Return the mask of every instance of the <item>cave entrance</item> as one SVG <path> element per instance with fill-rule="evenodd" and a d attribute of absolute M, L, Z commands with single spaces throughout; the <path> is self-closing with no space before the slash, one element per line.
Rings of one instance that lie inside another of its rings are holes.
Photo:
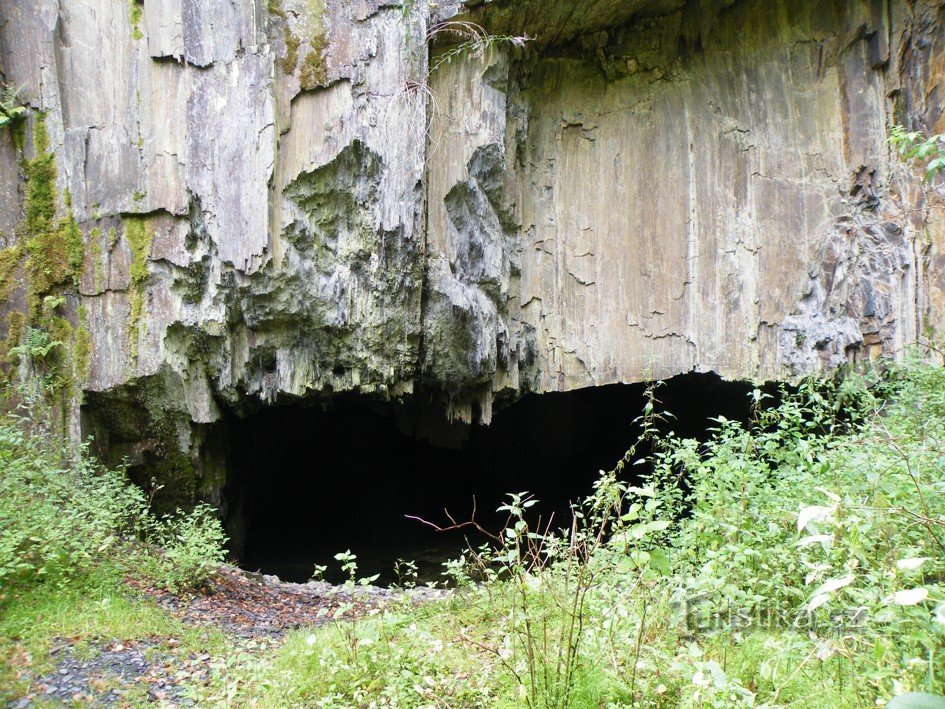
<path fill-rule="evenodd" d="M 335 554 L 350 549 L 358 558 L 359 576 L 381 574 L 378 583 L 395 583 L 394 565 L 399 558 L 416 561 L 422 581 L 440 577 L 442 562 L 466 548 L 462 533 L 441 533 L 405 516 L 410 515 L 445 524 L 444 507 L 458 520 L 469 519 L 475 497 L 478 521 L 496 528 L 501 521 L 494 512 L 508 492 L 528 491 L 541 501 L 532 511 L 567 522 L 568 504 L 589 494 L 600 469 L 612 469 L 638 435 L 631 425 L 644 406 L 645 385 L 612 385 L 561 393 L 530 395 L 496 413 L 490 426 L 451 424 L 425 410 L 417 396 L 406 405 L 386 405 L 361 397 L 336 396 L 325 408 L 306 406 L 273 406 L 233 423 L 232 475 L 226 493 L 230 510 L 230 529 L 242 567 L 299 582 L 310 578 L 316 564 L 328 566 L 327 580 L 343 581 Z M 711 417 L 748 418 L 750 384 L 725 382 L 713 375 L 690 374 L 670 379 L 657 391 L 664 408 L 677 416 L 672 428 L 679 434 L 704 438 Z"/>

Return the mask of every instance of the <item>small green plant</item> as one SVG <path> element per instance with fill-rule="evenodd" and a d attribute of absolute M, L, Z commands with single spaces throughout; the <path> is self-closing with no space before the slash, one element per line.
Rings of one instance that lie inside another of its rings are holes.
<path fill-rule="evenodd" d="M 418 577 L 418 569 L 416 563 L 412 561 L 402 559 L 398 559 L 395 563 L 394 571 L 397 578 L 397 586 L 404 589 L 414 588 L 416 586 Z"/>
<path fill-rule="evenodd" d="M 162 520 L 162 533 L 159 539 L 164 552 L 163 565 L 163 578 L 174 588 L 195 588 L 205 584 L 226 558 L 224 548 L 227 538 L 213 508 L 201 503 L 193 509 Z"/>
<path fill-rule="evenodd" d="M 143 19 L 143 4 L 141 0 L 128 0 L 129 4 L 129 19 L 132 26 L 132 37 L 136 40 L 143 39 L 144 35 L 140 28 L 141 23 Z"/>
<path fill-rule="evenodd" d="M 888 141 L 905 161 L 924 163 L 925 175 L 925 181 L 930 181 L 945 170 L 945 134 L 939 134 L 927 136 L 920 131 L 906 131 L 902 125 L 895 125 L 890 130 Z"/>
<path fill-rule="evenodd" d="M 371 584 L 379 578 L 379 574 L 368 577 L 358 578 L 357 575 L 358 567 L 356 555 L 349 549 L 334 556 L 337 561 L 341 562 L 341 570 L 348 577 L 345 583 L 346 586 L 352 586 L 356 585 L 367 586 Z"/>
<path fill-rule="evenodd" d="M 26 108 L 20 102 L 18 97 L 19 89 L 9 86 L 0 87 L 0 129 L 8 125 L 12 126 L 18 123 L 24 119 L 26 114 Z"/>
<path fill-rule="evenodd" d="M 9 350 L 10 355 L 25 357 L 41 368 L 45 368 L 48 357 L 54 349 L 64 347 L 64 343 L 58 340 L 52 341 L 47 331 L 39 328 L 27 327 L 23 343 Z"/>
<path fill-rule="evenodd" d="M 446 20 L 430 27 L 427 33 L 427 44 L 433 44 L 444 38 L 452 38 L 457 43 L 436 56 L 430 67 L 429 72 L 430 76 L 439 68 L 461 58 L 485 60 L 489 52 L 502 45 L 523 48 L 532 38 L 527 35 L 492 35 L 476 23 L 458 20 Z"/>

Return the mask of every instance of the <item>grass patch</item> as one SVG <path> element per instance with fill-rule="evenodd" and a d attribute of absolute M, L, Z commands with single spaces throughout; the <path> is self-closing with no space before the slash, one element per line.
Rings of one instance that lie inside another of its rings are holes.
<path fill-rule="evenodd" d="M 67 589 L 50 586 L 15 592 L 3 599 L 3 611 L 0 615 L 0 701 L 11 701 L 25 692 L 29 685 L 18 676 L 27 665 L 32 674 L 41 675 L 52 670 L 50 651 L 65 640 L 78 657 L 91 657 L 102 644 L 117 641 L 125 643 L 140 640 L 157 642 L 156 648 L 181 653 L 208 653 L 214 655 L 226 655 L 231 647 L 227 638 L 217 629 L 188 627 L 151 600 L 134 595 L 118 576 L 107 569 L 74 581 Z"/>
<path fill-rule="evenodd" d="M 129 576 L 146 579 L 150 584 L 183 589 L 203 583 L 222 559 L 222 529 L 203 507 L 160 519 L 151 512 L 143 493 L 128 482 L 123 471 L 107 470 L 93 462 L 85 449 L 64 452 L 51 444 L 40 422 L 24 418 L 0 419 L 0 688 L 0 699 L 13 700 L 29 689 L 20 678 L 27 667 L 34 676 L 50 669 L 50 648 L 62 640 L 81 652 L 94 652 L 97 644 L 114 640 L 127 641 L 147 639 L 152 642 L 174 639 L 175 652 L 227 653 L 228 641 L 220 631 L 186 627 L 150 599 L 142 598 L 123 582 Z"/>

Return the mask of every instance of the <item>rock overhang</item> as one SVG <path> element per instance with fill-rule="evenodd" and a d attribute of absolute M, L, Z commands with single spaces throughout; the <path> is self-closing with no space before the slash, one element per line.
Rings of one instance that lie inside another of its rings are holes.
<path fill-rule="evenodd" d="M 895 353 L 941 316 L 940 224 L 915 217 L 924 190 L 894 162 L 884 141 L 888 122 L 935 123 L 943 39 L 935 2 L 922 2 L 911 14 L 903 2 L 623 1 L 444 3 L 429 17 L 422 1 L 403 8 L 376 0 L 354 3 L 281 0 L 263 9 L 214 16 L 226 30 L 207 36 L 214 26 L 206 12 L 179 14 L 175 2 L 149 1 L 136 27 L 124 6 L 83 14 L 84 0 L 16 8 L 20 36 L 1 28 L 5 78 L 28 87 L 30 105 L 45 112 L 62 195 L 67 187 L 87 252 L 77 292 L 68 294 L 69 317 L 82 313 L 92 342 L 89 372 L 80 384 L 93 408 L 134 400 L 143 443 L 159 438 L 199 461 L 206 431 L 224 412 L 355 391 L 383 400 L 414 396 L 445 416 L 488 423 L 493 410 L 525 394 L 661 378 L 688 371 L 716 371 L 728 378 L 787 379 Z M 470 19 L 495 35 L 536 37 L 524 54 L 500 39 L 482 61 L 457 59 L 430 75 L 425 30 L 449 17 Z M 0 136 L 0 189 L 12 198 L 3 223 L 19 223 L 24 186 L 16 165 L 23 152 L 5 132 Z M 106 40 L 115 46 L 97 80 L 78 82 L 98 60 L 92 48 Z"/>

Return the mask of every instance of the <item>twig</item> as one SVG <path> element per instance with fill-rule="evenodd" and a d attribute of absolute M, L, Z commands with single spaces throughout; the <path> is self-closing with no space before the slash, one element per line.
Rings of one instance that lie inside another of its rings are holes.
<path fill-rule="evenodd" d="M 475 520 L 476 512 L 476 500 L 473 496 L 473 507 L 470 520 L 458 523 L 445 507 L 443 511 L 445 515 L 451 524 L 448 526 L 442 526 L 414 515 L 403 515 L 408 519 L 418 522 L 433 529 L 438 532 L 446 532 L 472 528 L 483 534 L 489 538 L 497 542 L 501 542 L 501 538 L 485 529 Z"/>

